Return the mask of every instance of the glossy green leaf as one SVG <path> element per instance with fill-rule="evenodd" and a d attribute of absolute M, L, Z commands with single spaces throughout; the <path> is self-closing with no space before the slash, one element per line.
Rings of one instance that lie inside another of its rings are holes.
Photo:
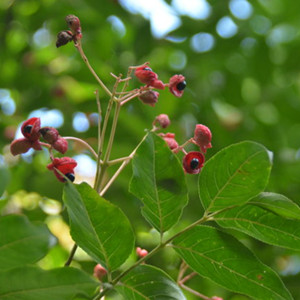
<path fill-rule="evenodd" d="M 8 170 L 9 169 L 3 168 L 5 167 L 0 167 L 0 197 L 1 197 L 4 192 L 6 187 L 8 184 L 10 180 L 10 174 Z"/>
<path fill-rule="evenodd" d="M 220 151 L 208 161 L 207 161 L 200 174 L 199 179 L 199 192 L 201 201 L 206 211 L 214 212 L 228 207 L 245 203 L 258 194 L 263 191 L 268 181 L 271 168 L 271 161 L 266 148 L 259 144 L 248 141 L 232 145 Z"/>
<path fill-rule="evenodd" d="M 18 215 L 8 215 L 0 217 L 0 269 L 2 270 L 18 266 L 34 263 L 39 260 L 47 254 L 50 245 L 55 243 L 55 238 L 53 237 L 45 224 L 38 224 L 38 225 L 30 223 L 28 219 L 24 216 Z"/>
<path fill-rule="evenodd" d="M 28 267 L 16 268 L 5 271 L 0 271 L 0 299 L 3 300 L 48 300 L 61 299 L 65 300 L 72 299 L 79 294 L 91 297 L 95 290 L 98 284 L 94 279 L 78 269 L 70 268 L 72 267 L 47 270 L 48 271 L 32 266 L 26 266 Z"/>
<path fill-rule="evenodd" d="M 86 183 L 82 183 L 78 185 L 67 183 L 64 190 L 63 198 L 68 210 L 70 219 L 71 235 L 75 242 L 92 257 L 98 262 L 106 266 L 106 269 L 113 270 L 119 267 L 128 257 L 132 251 L 134 243 L 134 235 L 130 224 L 127 218 L 121 210 L 98 195 L 99 194 Z"/>
<path fill-rule="evenodd" d="M 285 300 L 293 299 L 285 287 L 276 273 L 257 259 L 252 252 L 241 243 L 231 236 L 211 227 L 205 226 L 197 226 L 177 237 L 173 242 L 174 248 L 179 255 L 183 258 L 190 267 L 202 276 L 210 279 L 216 283 L 226 288 L 235 292 L 247 295 L 255 299 L 262 300 L 262 299 Z"/>
<path fill-rule="evenodd" d="M 251 204 L 247 204 L 243 206 L 234 208 L 219 214 L 214 217 L 220 226 L 235 229 L 241 231 L 257 239 L 270 244 L 300 251 L 300 220 L 290 220 L 282 217 L 257 206 Z"/>
<path fill-rule="evenodd" d="M 137 300 L 154 299 L 158 300 L 161 299 L 165 299 L 184 300 L 185 298 L 182 292 L 178 286 L 166 273 L 159 269 L 155 267 L 147 265 L 141 265 L 129 272 L 115 288 L 124 298 L 124 300 Z"/>
<path fill-rule="evenodd" d="M 251 200 L 251 203 L 261 207 L 281 216 L 292 219 L 300 220 L 300 207 L 295 203 L 286 197 L 282 195 L 274 193 L 266 193 L 266 192 L 260 194 Z"/>
<path fill-rule="evenodd" d="M 165 141 L 160 137 L 150 132 L 149 134 L 136 153 L 133 160 L 133 176 L 129 188 L 130 192 L 142 201 L 144 205 L 142 209 L 142 213 L 146 220 L 161 233 L 168 230 L 177 223 L 188 200 L 187 189 L 182 165 L 177 158 L 168 147 Z"/>

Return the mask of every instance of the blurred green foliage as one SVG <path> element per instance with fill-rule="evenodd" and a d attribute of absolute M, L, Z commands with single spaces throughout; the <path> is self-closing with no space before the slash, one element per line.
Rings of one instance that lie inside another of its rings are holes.
<path fill-rule="evenodd" d="M 167 38 L 156 39 L 152 36 L 149 21 L 138 14 L 131 14 L 120 5 L 117 0 L 79 0 L 73 1 L 59 0 L 1 0 L 0 5 L 0 111 L 1 150 L 0 163 L 9 166 L 11 181 L 1 201 L 14 200 L 19 204 L 5 209 L 5 213 L 22 210 L 30 219 L 48 220 L 49 214 L 35 205 L 31 206 L 22 202 L 25 196 L 32 201 L 54 199 L 61 202 L 62 184 L 44 167 L 50 162 L 47 153 L 40 152 L 25 160 L 12 157 L 9 153 L 9 145 L 15 135 L 18 125 L 27 118 L 32 111 L 42 108 L 46 110 L 57 109 L 63 113 L 64 123 L 59 129 L 61 135 L 75 136 L 86 139 L 96 148 L 97 129 L 91 120 L 89 130 L 77 133 L 71 123 L 76 112 L 83 112 L 88 116 L 97 111 L 94 90 L 99 88 L 72 44 L 57 49 L 55 45 L 56 35 L 59 31 L 67 29 L 64 19 L 67 14 L 75 14 L 80 18 L 83 32 L 83 47 L 90 62 L 103 81 L 112 88 L 114 81 L 109 72 L 126 74 L 128 66 L 150 61 L 150 65 L 165 83 L 175 72 L 186 76 L 187 86 L 183 98 L 177 99 L 166 90 L 160 92 L 160 100 L 154 108 L 144 105 L 137 100 L 128 103 L 121 112 L 113 155 L 114 159 L 129 154 L 143 136 L 145 128 L 150 128 L 154 117 L 161 113 L 169 113 L 172 123 L 168 131 L 175 132 L 180 144 L 191 137 L 196 123 L 206 124 L 213 133 L 213 148 L 208 151 L 207 159 L 225 146 L 244 140 L 252 140 L 263 144 L 274 154 L 272 171 L 268 191 L 281 193 L 300 204 L 300 63 L 298 56 L 300 46 L 299 19 L 300 2 L 288 0 L 259 0 L 251 3 L 253 10 L 249 19 L 239 19 L 233 16 L 229 8 L 230 1 L 209 1 L 212 9 L 209 17 L 204 20 L 193 19 L 187 16 L 181 16 L 181 26 L 168 34 Z M 257 253 L 264 262 L 287 275 L 284 280 L 296 300 L 300 299 L 299 280 L 299 256 L 295 253 L 255 242 L 240 234 L 234 234 Z M 106 195 L 107 199 L 119 204 L 133 223 L 138 236 L 137 243 L 146 248 L 152 248 L 155 235 L 139 214 L 140 204 L 127 190 L 132 168 L 128 167 Z M 190 191 L 190 203 L 184 212 L 182 226 L 194 221 L 202 213 L 197 193 L 196 177 L 187 174 Z M 196 52 L 191 46 L 191 38 L 200 32 L 209 33 L 214 37 L 214 47 L 208 52 Z M 179 261 L 165 249 L 158 257 L 150 259 L 151 263 L 162 267 L 175 277 Z M 229 299 L 245 299 L 245 297 L 231 296 L 205 279 L 194 279 L 190 282 L 195 288 L 201 286 L 201 292 L 211 295 L 218 294 Z M 216 33 L 217 22 L 224 16 L 231 16 L 238 27 L 238 32 L 230 38 L 223 38 Z M 112 25 L 111 16 L 116 16 L 124 24 L 125 34 Z M 55 261 L 52 256 L 67 256 L 64 252 L 57 250 L 49 254 L 48 261 Z M 100 89 L 102 111 L 106 109 L 107 97 Z M 67 155 L 81 154 L 82 149 L 72 149 Z M 134 78 L 130 84 L 131 89 L 140 86 Z M 91 272 L 92 265 L 82 263 L 82 267 Z M 33 192 L 35 200 L 29 196 Z M 63 218 L 68 218 L 63 210 Z M 173 1 L 166 1 L 170 6 Z M 46 267 L 45 261 L 41 264 Z"/>

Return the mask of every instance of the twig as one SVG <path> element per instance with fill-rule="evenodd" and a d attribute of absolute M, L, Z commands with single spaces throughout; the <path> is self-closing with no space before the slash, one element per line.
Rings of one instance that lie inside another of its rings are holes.
<path fill-rule="evenodd" d="M 187 286 L 186 286 L 183 284 L 179 285 L 182 286 L 180 287 L 188 291 L 194 295 L 202 299 L 206 300 L 210 300 L 212 299 L 192 289 Z"/>
<path fill-rule="evenodd" d="M 115 165 L 116 164 L 121 163 L 125 161 L 131 157 L 127 156 L 126 157 L 122 157 L 117 159 L 111 160 L 110 160 L 107 162 L 109 166 Z"/>
<path fill-rule="evenodd" d="M 184 283 L 192 278 L 198 274 L 195 272 L 193 272 L 189 274 L 183 278 L 179 281 L 179 285 L 184 284 Z"/>
<path fill-rule="evenodd" d="M 95 91 L 96 99 L 98 114 L 98 152 L 100 148 L 101 132 L 101 122 L 102 114 L 101 105 L 99 97 L 99 91 L 97 90 Z"/>
<path fill-rule="evenodd" d="M 177 279 L 177 283 L 179 283 L 181 280 L 184 274 L 188 268 L 188 265 L 184 262 L 186 261 L 182 261 L 181 265 L 180 266 L 178 275 Z"/>
<path fill-rule="evenodd" d="M 116 172 L 114 174 L 106 184 L 104 188 L 103 188 L 99 194 L 101 196 L 103 196 L 109 188 L 113 182 L 114 182 L 121 172 L 127 165 L 130 162 L 131 158 L 132 157 L 128 157 L 128 159 L 124 161 L 123 162 Z"/>
<path fill-rule="evenodd" d="M 121 102 L 121 106 L 122 106 L 126 103 L 138 96 L 140 95 L 140 92 L 138 92 L 129 96 L 123 100 Z"/>
<path fill-rule="evenodd" d="M 81 139 L 74 137 L 69 136 L 65 137 L 62 137 L 67 140 L 71 140 L 82 144 L 83 145 L 87 148 L 88 148 L 91 153 L 93 154 L 96 159 L 98 159 L 98 156 L 94 149 L 85 141 Z"/>
<path fill-rule="evenodd" d="M 111 96 L 112 93 L 110 91 L 101 80 L 98 76 L 94 70 L 91 66 L 82 48 L 81 43 L 79 40 L 78 42 L 74 44 L 80 54 L 82 58 L 85 63 L 96 80 L 108 95 Z"/>
<path fill-rule="evenodd" d="M 70 253 L 69 257 L 64 266 L 67 267 L 71 264 L 72 261 L 76 251 L 78 247 L 75 243 Z"/>
<path fill-rule="evenodd" d="M 111 178 L 107 183 L 103 189 L 101 190 L 100 195 L 101 196 L 103 196 L 111 185 L 115 180 L 121 172 L 127 165 L 134 156 L 137 150 L 141 144 L 146 138 L 148 136 L 148 132 L 142 139 L 140 142 L 127 158 L 122 158 L 118 160 L 123 160 L 122 164 L 121 165 Z M 117 161 L 118 159 L 114 160 Z M 112 162 L 114 162 L 113 160 Z"/>
<path fill-rule="evenodd" d="M 108 162 L 110 155 L 112 147 L 116 129 L 119 115 L 121 106 L 120 107 L 120 103 L 117 99 L 116 102 L 116 106 L 112 125 L 109 139 L 105 155 L 101 164 L 101 168 L 100 169 L 100 164 L 97 165 L 97 172 L 94 187 L 97 191 L 99 193 L 101 188 L 104 175 L 108 166 Z M 101 140 L 99 152 L 98 156 L 102 153 L 104 142 L 104 138 L 108 122 L 108 117 L 110 113 L 115 98 L 115 94 L 121 77 L 119 76 L 117 79 L 112 92 L 105 117 L 102 134 L 101 135 Z"/>

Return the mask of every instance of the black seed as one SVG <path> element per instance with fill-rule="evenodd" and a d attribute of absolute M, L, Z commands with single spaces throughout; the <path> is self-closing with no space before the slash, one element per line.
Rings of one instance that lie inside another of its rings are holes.
<path fill-rule="evenodd" d="M 185 89 L 186 85 L 186 81 L 183 81 L 179 83 L 178 82 L 177 86 L 176 86 L 179 91 L 181 91 Z"/>
<path fill-rule="evenodd" d="M 190 166 L 192 170 L 194 170 L 198 168 L 199 166 L 199 160 L 197 158 L 193 158 L 190 163 Z"/>
<path fill-rule="evenodd" d="M 142 70 L 151 71 L 152 71 L 152 69 L 148 67 L 146 67 Z"/>
<path fill-rule="evenodd" d="M 25 126 L 26 127 L 22 130 L 26 133 L 30 133 L 32 129 L 33 126 L 32 125 L 29 125 Z"/>
<path fill-rule="evenodd" d="M 73 173 L 68 173 L 64 175 L 69 179 L 69 180 L 73 182 L 75 179 L 75 177 Z"/>

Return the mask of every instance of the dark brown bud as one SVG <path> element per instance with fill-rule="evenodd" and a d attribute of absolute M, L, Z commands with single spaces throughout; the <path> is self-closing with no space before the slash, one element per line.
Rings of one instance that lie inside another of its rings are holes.
<path fill-rule="evenodd" d="M 71 31 L 70 31 L 64 30 L 66 31 L 60 31 L 57 36 L 56 46 L 57 48 L 62 46 L 73 40 L 73 35 Z"/>
<path fill-rule="evenodd" d="M 46 141 L 51 144 L 52 144 L 57 141 L 57 140 L 59 137 L 59 133 L 55 128 L 51 127 L 44 127 L 40 129 L 40 132 L 45 140 Z"/>
<path fill-rule="evenodd" d="M 150 90 L 148 91 L 147 91 L 138 97 L 144 104 L 147 104 L 154 107 L 158 100 L 159 94 L 159 93 L 155 91 Z"/>

